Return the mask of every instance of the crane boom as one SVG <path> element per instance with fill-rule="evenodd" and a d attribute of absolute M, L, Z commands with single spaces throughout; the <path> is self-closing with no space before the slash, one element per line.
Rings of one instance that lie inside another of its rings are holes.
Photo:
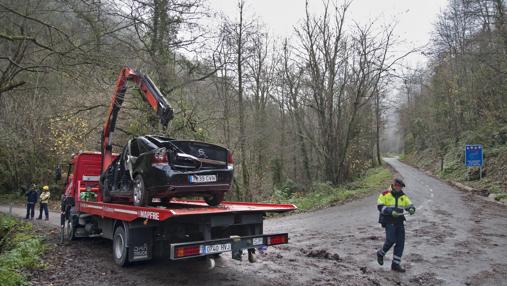
<path fill-rule="evenodd" d="M 101 175 L 111 163 L 113 158 L 112 153 L 112 135 L 114 131 L 118 114 L 122 106 L 127 88 L 128 81 L 134 82 L 138 87 L 143 98 L 152 108 L 158 115 L 163 126 L 167 126 L 169 122 L 173 117 L 173 109 L 160 91 L 150 78 L 146 75 L 129 67 L 123 67 L 116 81 L 112 98 L 104 124 L 101 143 L 102 160 L 101 169 Z"/>

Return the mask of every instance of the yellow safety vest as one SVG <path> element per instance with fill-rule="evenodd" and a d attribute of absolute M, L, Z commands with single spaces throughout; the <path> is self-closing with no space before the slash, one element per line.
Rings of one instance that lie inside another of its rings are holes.
<path fill-rule="evenodd" d="M 397 207 L 403 209 L 407 208 L 412 205 L 412 203 L 410 199 L 407 195 L 403 193 L 402 195 L 398 197 L 398 201 L 396 206 L 396 199 L 391 192 L 391 190 L 388 190 L 379 195 L 377 202 L 378 205 L 383 205 L 387 207 Z"/>
<path fill-rule="evenodd" d="M 386 224 L 395 224 L 402 223 L 406 220 L 403 214 L 404 210 L 413 207 L 412 203 L 410 199 L 407 195 L 402 192 L 398 194 L 397 199 L 392 193 L 392 188 L 389 188 L 388 190 L 379 195 L 377 202 L 378 206 L 377 207 L 379 211 L 379 221 L 383 226 Z M 383 211 L 387 208 L 394 208 L 401 216 L 393 217 L 390 213 L 386 213 Z"/>

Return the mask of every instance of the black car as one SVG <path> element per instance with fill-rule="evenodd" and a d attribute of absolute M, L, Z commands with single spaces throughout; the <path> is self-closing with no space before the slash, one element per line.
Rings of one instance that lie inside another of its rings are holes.
<path fill-rule="evenodd" d="M 208 205 L 215 206 L 222 202 L 224 195 L 230 188 L 233 176 L 233 163 L 231 151 L 223 147 L 198 141 L 177 140 L 160 136 L 145 135 L 131 139 L 126 145 L 121 153 L 111 164 L 102 175 L 100 181 L 102 186 L 104 202 L 114 202 L 130 201 L 139 206 L 145 206 L 154 203 L 166 204 L 172 197 L 195 196 L 202 196 Z"/>

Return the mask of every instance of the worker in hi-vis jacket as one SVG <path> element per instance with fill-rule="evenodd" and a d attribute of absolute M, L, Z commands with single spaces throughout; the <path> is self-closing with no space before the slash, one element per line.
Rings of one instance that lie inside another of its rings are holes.
<path fill-rule="evenodd" d="M 409 197 L 402 190 L 405 186 L 405 184 L 401 178 L 395 178 L 389 188 L 378 196 L 377 206 L 380 213 L 379 216 L 379 222 L 385 229 L 386 237 L 383 247 L 377 251 L 377 260 L 380 265 L 383 265 L 384 256 L 394 244 L 394 251 L 393 260 L 391 266 L 391 270 L 399 272 L 405 272 L 405 269 L 401 267 L 401 258 L 403 253 L 405 240 L 405 233 L 404 222 L 405 220 L 404 211 L 407 211 L 411 215 L 415 214 L 415 209 Z"/>

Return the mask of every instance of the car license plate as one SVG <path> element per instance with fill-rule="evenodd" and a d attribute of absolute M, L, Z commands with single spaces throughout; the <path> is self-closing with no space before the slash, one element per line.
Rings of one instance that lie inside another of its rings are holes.
<path fill-rule="evenodd" d="M 189 178 L 190 183 L 201 183 L 216 182 L 217 180 L 217 175 L 190 175 Z"/>
<path fill-rule="evenodd" d="M 205 251 L 208 254 L 213 253 L 217 253 L 221 252 L 230 251 L 231 249 L 231 244 L 229 243 L 225 244 L 207 245 L 206 244 Z"/>

